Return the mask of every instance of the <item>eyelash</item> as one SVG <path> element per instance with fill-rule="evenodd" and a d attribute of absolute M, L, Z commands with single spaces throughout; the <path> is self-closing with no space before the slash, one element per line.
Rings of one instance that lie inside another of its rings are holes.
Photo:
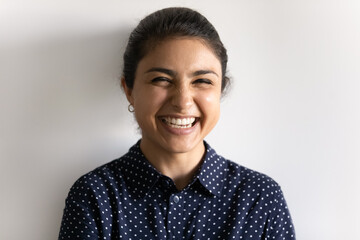
<path fill-rule="evenodd" d="M 171 83 L 173 82 L 169 79 L 165 77 L 157 77 L 151 80 L 152 83 L 162 82 L 166 82 Z M 213 84 L 211 80 L 207 79 L 195 79 L 197 80 L 193 81 L 194 84 L 198 83 L 202 83 L 211 85 Z"/>
<path fill-rule="evenodd" d="M 193 82 L 196 83 L 203 83 L 212 85 L 213 84 L 211 80 L 207 79 L 197 79 Z"/>
<path fill-rule="evenodd" d="M 165 77 L 157 77 L 151 80 L 151 82 L 155 83 L 156 82 L 160 82 L 165 81 L 170 83 L 171 82 L 170 79 L 169 79 Z"/>
<path fill-rule="evenodd" d="M 153 79 L 152 78 L 151 83 L 152 85 L 160 87 L 166 87 L 166 88 L 170 87 L 172 83 L 171 79 L 169 79 L 165 77 L 157 77 Z"/>

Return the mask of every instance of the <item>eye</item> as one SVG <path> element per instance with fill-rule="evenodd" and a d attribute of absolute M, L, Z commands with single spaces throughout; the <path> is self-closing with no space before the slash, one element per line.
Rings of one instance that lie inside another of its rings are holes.
<path fill-rule="evenodd" d="M 192 83 L 197 84 L 207 84 L 212 85 L 213 83 L 211 80 L 207 79 L 197 79 Z"/>
<path fill-rule="evenodd" d="M 164 77 L 157 77 L 151 80 L 151 82 L 152 84 L 160 86 L 167 86 L 173 82 L 168 78 Z"/>

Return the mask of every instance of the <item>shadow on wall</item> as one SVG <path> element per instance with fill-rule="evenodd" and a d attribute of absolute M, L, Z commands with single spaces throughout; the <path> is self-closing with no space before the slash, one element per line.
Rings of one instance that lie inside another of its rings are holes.
<path fill-rule="evenodd" d="M 134 122 L 127 110 L 127 101 L 120 89 L 119 78 L 121 74 L 122 56 L 130 29 L 120 29 L 113 32 L 89 34 L 63 34 L 59 36 L 47 36 L 35 42 L 26 42 L 1 49 L 0 70 L 3 87 L 0 91 L 0 106 L 5 117 L 1 119 L 1 134 L 0 143 L 2 147 L 1 158 L 8 160 L 1 163 L 6 184 L 4 195 L 9 196 L 3 220 L 9 216 L 23 216 L 15 225 L 10 221 L 1 220 L 1 224 L 8 231 L 0 235 L 0 239 L 57 239 L 65 198 L 70 187 L 77 178 L 96 167 L 122 155 L 137 137 L 128 135 L 136 132 L 136 126 L 129 128 Z"/>

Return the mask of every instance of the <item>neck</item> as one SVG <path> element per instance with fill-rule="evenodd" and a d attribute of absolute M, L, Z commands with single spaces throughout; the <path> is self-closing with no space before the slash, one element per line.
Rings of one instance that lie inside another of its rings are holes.
<path fill-rule="evenodd" d="M 164 175 L 170 177 L 174 182 L 178 190 L 181 190 L 187 186 L 196 173 L 202 162 L 202 159 L 205 152 L 205 147 L 203 142 L 194 148 L 192 151 L 184 153 L 178 153 L 170 152 L 163 148 L 158 146 L 154 146 L 146 141 L 147 140 L 142 139 L 140 145 L 141 150 L 150 163 L 160 172 Z"/>

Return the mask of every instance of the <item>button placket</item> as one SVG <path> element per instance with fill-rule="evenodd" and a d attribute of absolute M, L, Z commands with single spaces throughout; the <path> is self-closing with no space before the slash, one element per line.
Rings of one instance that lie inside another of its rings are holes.
<path fill-rule="evenodd" d="M 170 201 L 168 215 L 168 232 L 170 235 L 170 237 L 179 236 L 179 232 L 182 232 L 182 225 L 183 227 L 182 221 L 183 205 L 182 197 L 180 193 L 175 193 L 171 195 L 169 199 Z"/>

